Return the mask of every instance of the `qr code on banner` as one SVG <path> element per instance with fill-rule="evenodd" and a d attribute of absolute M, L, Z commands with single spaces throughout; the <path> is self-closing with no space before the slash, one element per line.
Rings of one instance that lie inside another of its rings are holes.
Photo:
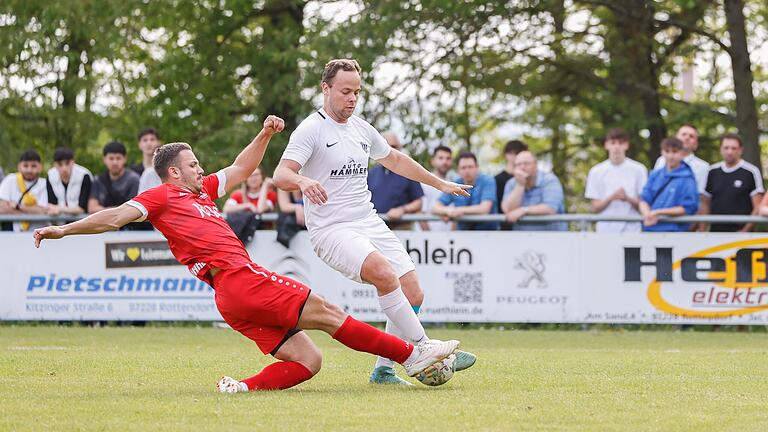
<path fill-rule="evenodd" d="M 483 284 L 482 281 L 482 273 L 478 272 L 446 272 L 446 278 L 453 281 L 453 291 L 454 303 L 482 303 Z"/>

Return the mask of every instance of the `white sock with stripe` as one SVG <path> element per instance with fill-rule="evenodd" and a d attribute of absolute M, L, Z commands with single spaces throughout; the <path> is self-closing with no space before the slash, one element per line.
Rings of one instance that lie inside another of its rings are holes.
<path fill-rule="evenodd" d="M 426 337 L 425 331 L 415 312 L 402 291 L 403 290 L 400 287 L 385 295 L 378 297 L 379 302 L 383 311 L 393 326 L 397 327 L 400 333 L 399 336 L 408 341 L 413 343 L 417 343 Z"/>

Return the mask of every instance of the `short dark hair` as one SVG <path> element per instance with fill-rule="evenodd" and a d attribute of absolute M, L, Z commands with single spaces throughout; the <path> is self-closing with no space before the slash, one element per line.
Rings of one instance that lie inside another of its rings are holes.
<path fill-rule="evenodd" d="M 164 181 L 168 175 L 168 168 L 176 164 L 180 152 L 184 150 L 192 150 L 190 144 L 179 142 L 171 143 L 163 145 L 156 150 L 153 159 L 154 168 L 160 179 Z"/>
<path fill-rule="evenodd" d="M 25 151 L 20 155 L 19 162 L 27 162 L 31 161 L 42 162 L 41 156 L 40 156 L 38 152 L 32 149 L 29 149 Z"/>
<path fill-rule="evenodd" d="M 105 145 L 103 149 L 103 157 L 110 153 L 122 154 L 124 157 L 127 153 L 125 145 L 120 142 L 116 141 L 112 141 Z"/>
<path fill-rule="evenodd" d="M 452 155 L 452 150 L 447 146 L 443 145 L 438 145 L 433 151 L 432 153 L 432 157 L 436 156 L 440 151 L 449 153 L 449 155 Z"/>
<path fill-rule="evenodd" d="M 138 141 L 139 141 L 146 135 L 154 135 L 156 139 L 160 139 L 160 136 L 156 129 L 155 129 L 151 127 L 143 129 L 138 133 L 137 140 Z"/>
<path fill-rule="evenodd" d="M 682 150 L 683 148 L 683 142 L 675 137 L 668 137 L 663 139 L 660 145 L 660 149 L 667 149 Z"/>
<path fill-rule="evenodd" d="M 528 151 L 528 145 L 519 140 L 509 140 L 505 145 L 504 150 L 504 154 L 508 154 L 512 153 L 516 155 L 523 151 Z"/>
<path fill-rule="evenodd" d="M 457 161 L 461 161 L 463 159 L 472 159 L 477 165 L 477 159 L 475 154 L 471 152 L 462 152 L 458 157 Z"/>
<path fill-rule="evenodd" d="M 341 70 L 351 72 L 355 71 L 359 74 L 361 73 L 361 69 L 357 61 L 353 59 L 333 59 L 326 64 L 323 72 L 321 82 L 325 82 L 330 85 L 337 74 Z"/>
<path fill-rule="evenodd" d="M 53 161 L 56 162 L 74 160 L 75 153 L 73 149 L 64 147 L 60 147 L 54 150 Z"/>
<path fill-rule="evenodd" d="M 727 133 L 723 135 L 722 135 L 720 139 L 720 143 L 722 146 L 723 141 L 727 139 L 730 139 L 735 140 L 738 142 L 740 147 L 743 147 L 743 143 L 741 138 L 738 134 L 734 133 Z"/>
<path fill-rule="evenodd" d="M 607 133 L 605 137 L 604 142 L 611 140 L 615 140 L 625 142 L 629 142 L 629 136 L 625 130 L 621 128 L 611 128 Z"/>

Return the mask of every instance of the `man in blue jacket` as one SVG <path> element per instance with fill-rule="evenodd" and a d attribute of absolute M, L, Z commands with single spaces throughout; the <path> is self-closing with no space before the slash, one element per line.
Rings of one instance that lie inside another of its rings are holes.
<path fill-rule="evenodd" d="M 661 142 L 661 153 L 665 160 L 665 166 L 654 170 L 650 175 L 641 195 L 639 209 L 643 217 L 644 231 L 667 232 L 681 232 L 688 231 L 688 224 L 672 223 L 658 223 L 658 216 L 678 216 L 695 214 L 698 210 L 699 200 L 695 177 L 693 171 L 684 160 L 683 144 L 678 138 L 668 137 Z"/>

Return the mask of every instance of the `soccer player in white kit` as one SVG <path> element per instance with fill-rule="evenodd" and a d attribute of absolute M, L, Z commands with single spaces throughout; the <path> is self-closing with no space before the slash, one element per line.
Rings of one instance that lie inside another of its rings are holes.
<path fill-rule="evenodd" d="M 380 133 L 368 123 L 353 114 L 361 88 L 360 67 L 354 59 L 331 60 L 324 68 L 321 84 L 324 99 L 323 108 L 311 114 L 294 131 L 273 177 L 277 187 L 287 191 L 301 190 L 305 200 L 305 219 L 311 243 L 317 255 L 330 266 L 351 280 L 369 283 L 376 287 L 380 305 L 387 318 L 386 331 L 418 345 L 430 343 L 416 313 L 424 298 L 412 260 L 399 240 L 376 213 L 373 207 L 367 181 L 369 159 L 375 160 L 391 171 L 408 178 L 431 186 L 445 193 L 467 196 L 470 186 L 445 181 L 432 174 L 409 157 L 390 147 Z M 370 379 L 372 383 L 411 385 L 396 376 L 391 359 L 378 358 Z M 471 353 L 457 351 L 453 369 L 462 370 L 474 364 L 476 357 Z"/>

